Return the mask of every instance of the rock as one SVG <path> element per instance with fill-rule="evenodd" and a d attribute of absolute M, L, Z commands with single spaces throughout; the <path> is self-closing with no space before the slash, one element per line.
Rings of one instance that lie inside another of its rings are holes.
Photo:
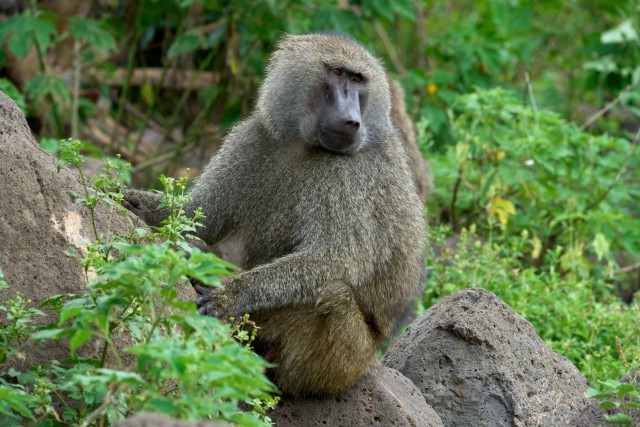
<path fill-rule="evenodd" d="M 295 426 L 330 426 L 334 427 L 371 426 L 407 426 L 434 427 L 443 425 L 437 414 L 425 401 L 421 393 L 411 381 L 394 369 L 378 365 L 354 386 L 338 395 L 301 399 L 284 396 L 273 412 L 267 414 L 278 427 Z"/>
<path fill-rule="evenodd" d="M 74 202 L 66 191 L 70 190 L 79 194 L 83 193 L 79 175 L 74 169 L 64 168 L 57 173 L 57 160 L 39 147 L 31 134 L 23 114 L 9 97 L 0 91 L 0 184 L 0 257 L 0 265 L 11 288 L 0 290 L 0 300 L 4 301 L 14 297 L 16 292 L 20 292 L 24 299 L 29 298 L 36 304 L 54 295 L 70 293 L 83 293 L 86 287 L 86 281 L 83 270 L 78 260 L 66 254 L 72 245 L 83 254 L 84 244 L 95 239 L 88 209 Z M 46 363 L 52 359 L 63 360 L 69 356 L 67 344 L 62 340 L 52 340 L 43 345 L 33 345 L 24 353 L 29 355 L 29 362 L 35 364 Z M 111 215 L 103 205 L 99 204 L 95 212 L 98 233 L 129 233 L 129 225 L 126 219 L 118 215 Z M 180 290 L 182 299 L 192 299 L 196 296 L 190 286 Z M 41 324 L 55 320 L 51 315 L 44 318 L 36 318 Z"/>
<path fill-rule="evenodd" d="M 174 420 L 163 415 L 152 413 L 141 413 L 127 418 L 123 421 L 115 423 L 114 427 L 229 427 L 233 425 L 225 422 L 210 422 L 202 421 L 190 422 Z"/>
<path fill-rule="evenodd" d="M 554 426 L 569 425 L 570 419 L 585 408 L 586 380 L 570 362 L 550 349 L 537 335 L 533 326 L 492 293 L 482 289 L 467 289 L 446 297 L 413 323 L 407 332 L 385 354 L 383 364 L 399 371 L 409 378 L 422 392 L 427 402 L 440 416 L 445 426 Z"/>
<path fill-rule="evenodd" d="M 618 410 L 606 410 L 599 407 L 599 404 L 606 399 L 589 399 L 586 407 L 583 412 L 579 414 L 575 417 L 570 425 L 574 427 L 594 426 L 598 425 L 603 426 L 611 425 L 606 422 L 604 418 L 605 415 L 612 415 L 621 411 Z M 622 379 L 621 382 L 625 383 L 636 384 L 640 384 L 640 366 Z M 631 425 L 636 426 L 640 425 L 640 409 L 632 409 L 629 414 L 632 420 Z M 633 400 L 627 395 L 626 403 L 634 401 L 638 404 L 638 399 Z"/>

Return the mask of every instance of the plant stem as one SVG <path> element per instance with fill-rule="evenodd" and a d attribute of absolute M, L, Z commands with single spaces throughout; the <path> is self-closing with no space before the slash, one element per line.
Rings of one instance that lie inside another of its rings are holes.
<path fill-rule="evenodd" d="M 457 219 L 456 215 L 455 210 L 456 201 L 461 182 L 462 182 L 463 170 L 462 166 L 459 166 L 458 171 L 451 202 L 450 208 L 450 212 L 451 224 L 455 232 L 459 232 L 459 227 L 457 223 Z"/>
<path fill-rule="evenodd" d="M 91 220 L 93 230 L 96 243 L 100 244 L 101 242 L 98 234 L 97 229 L 95 218 L 95 206 L 87 206 L 89 209 Z M 81 178 L 81 182 L 83 186 L 86 200 L 90 199 L 89 198 L 89 192 L 85 177 L 81 167 L 79 166 L 77 167 Z"/>
<path fill-rule="evenodd" d="M 584 212 L 587 212 L 592 209 L 598 206 L 607 196 L 610 192 L 618 183 L 622 177 L 624 171 L 628 163 L 634 155 L 636 150 L 638 146 L 638 142 L 640 139 L 640 128 L 639 128 L 634 139 L 631 142 L 632 146 L 624 160 L 620 166 L 615 177 L 606 189 L 591 203 L 585 208 Z"/>

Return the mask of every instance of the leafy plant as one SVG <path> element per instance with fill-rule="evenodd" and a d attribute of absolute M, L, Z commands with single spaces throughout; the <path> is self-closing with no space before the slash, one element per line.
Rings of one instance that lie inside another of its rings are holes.
<path fill-rule="evenodd" d="M 0 91 L 4 92 L 7 95 L 14 100 L 23 113 L 26 113 L 26 105 L 25 100 L 23 96 L 20 92 L 18 88 L 6 78 L 0 78 Z"/>
<path fill-rule="evenodd" d="M 604 415 L 605 421 L 610 424 L 632 426 L 633 422 L 631 414 L 635 411 L 636 413 L 640 413 L 640 382 L 637 381 L 637 376 L 633 376 L 630 383 L 625 383 L 615 380 L 599 381 L 600 386 L 599 389 L 593 388 L 589 388 L 586 394 L 588 398 L 597 399 L 602 399 L 603 401 L 599 403 L 600 408 L 607 410 L 613 410 L 615 414 L 609 415 Z"/>
<path fill-rule="evenodd" d="M 640 300 L 636 299 L 631 305 L 624 304 L 612 291 L 612 286 L 602 280 L 591 277 L 580 278 L 562 275 L 562 247 L 555 247 L 547 253 L 547 268 L 542 273 L 529 263 L 536 250 L 535 238 L 528 232 L 524 231 L 519 235 L 504 232 L 498 225 L 486 235 L 479 235 L 473 226 L 453 236 L 449 227 L 443 226 L 432 228 L 431 237 L 438 254 L 428 258 L 428 283 L 422 301 L 425 308 L 430 307 L 443 297 L 465 288 L 482 287 L 494 293 L 518 313 L 531 322 L 542 339 L 550 345 L 553 350 L 566 357 L 589 379 L 594 381 L 599 378 L 621 378 L 628 370 L 628 366 L 640 365 Z M 626 350 L 626 357 L 618 351 L 618 341 Z"/>
<path fill-rule="evenodd" d="M 218 275 L 229 274 L 233 266 L 212 255 L 190 247 L 187 243 L 196 221 L 185 216 L 184 205 L 188 199 L 184 192 L 184 181 L 166 178 L 164 206 L 172 209 L 172 214 L 155 236 L 134 228 L 128 236 L 98 235 L 95 225 L 96 241 L 87 247 L 86 256 L 80 257 L 89 281 L 86 294 L 78 295 L 57 295 L 43 302 L 40 306 L 58 314 L 59 320 L 54 324 L 36 330 L 29 323 L 31 316 L 41 313 L 38 309 L 26 309 L 26 302 L 19 297 L 0 306 L 7 320 L 0 329 L 3 348 L 12 350 L 28 336 L 37 341 L 65 338 L 69 339 L 70 359 L 63 364 L 54 361 L 48 366 L 31 366 L 28 372 L 10 371 L 0 379 L 0 395 L 4 396 L 0 408 L 7 425 L 18 425 L 28 419 L 40 422 L 90 425 L 106 421 L 112 423 L 133 412 L 152 411 L 183 419 L 222 419 L 242 425 L 255 426 L 269 424 L 264 408 L 272 407 L 278 400 L 270 395 L 276 389 L 262 373 L 268 364 L 249 349 L 258 329 L 246 318 L 231 326 L 213 318 L 199 315 L 193 303 L 180 301 L 176 289 L 190 277 L 210 286 L 221 286 Z M 77 201 L 87 207 L 93 214 L 98 203 L 109 203 L 114 216 L 123 209 L 108 196 L 116 196 L 120 185 L 114 170 L 100 175 L 91 187 L 82 175 L 84 195 L 76 195 Z M 77 141 L 68 140 L 61 143 L 61 164 L 68 163 L 80 168 L 82 162 Z M 99 343 L 101 350 L 97 358 L 82 357 L 83 349 L 90 342 Z M 238 409 L 239 401 L 255 406 L 257 412 L 245 412 Z M 16 357 L 18 351 L 7 351 L 7 357 Z M 138 244 L 151 241 L 156 239 L 156 244 Z"/>
<path fill-rule="evenodd" d="M 555 113 L 535 109 L 522 104 L 512 93 L 501 89 L 481 90 L 459 97 L 454 106 L 453 131 L 458 143 L 442 156 L 433 158 L 438 185 L 432 202 L 436 215 L 448 220 L 455 230 L 475 223 L 484 228 L 497 225 L 516 236 L 525 230 L 532 234 L 540 250 L 534 260 L 543 260 L 547 251 L 562 246 L 562 269 L 581 275 L 600 270 L 600 264 L 589 262 L 589 256 L 609 263 L 610 269 L 614 262 L 612 252 L 618 250 L 640 255 L 640 225 L 636 209 L 640 200 L 640 192 L 633 167 L 640 159 L 636 144 L 625 139 L 605 135 L 595 136 L 581 131 Z"/>

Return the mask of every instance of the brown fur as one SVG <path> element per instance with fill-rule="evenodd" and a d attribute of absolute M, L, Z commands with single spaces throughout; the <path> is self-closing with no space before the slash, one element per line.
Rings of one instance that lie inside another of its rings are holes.
<path fill-rule="evenodd" d="M 386 338 L 421 286 L 425 232 L 423 211 L 402 139 L 391 121 L 390 91 L 383 67 L 363 46 L 344 36 L 324 34 L 286 36 L 272 56 L 254 114 L 233 128 L 218 151 L 192 189 L 189 211 L 201 206 L 206 216 L 198 235 L 208 244 L 231 244 L 237 247 L 238 261 L 244 271 L 226 282 L 224 290 L 211 292 L 200 301 L 204 312 L 223 318 L 248 312 L 261 328 L 258 337 L 269 356 L 275 355 L 274 380 L 283 391 L 295 395 L 333 393 L 351 386 L 375 363 L 377 347 Z M 344 156 L 313 147 L 301 134 L 301 121 L 317 119 L 307 93 L 322 82 L 326 66 L 343 68 L 363 75 L 367 81 L 366 103 L 362 111 L 362 125 L 367 132 L 363 145 L 355 152 Z M 158 204 L 154 197 L 133 189 L 126 198 L 148 222 L 158 221 L 164 214 L 149 208 Z"/>

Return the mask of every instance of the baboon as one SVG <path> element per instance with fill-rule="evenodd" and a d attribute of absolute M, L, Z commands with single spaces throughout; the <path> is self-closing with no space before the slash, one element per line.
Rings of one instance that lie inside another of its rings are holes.
<path fill-rule="evenodd" d="M 188 214 L 200 206 L 206 216 L 197 235 L 208 244 L 231 243 L 240 248 L 239 265 L 244 271 L 224 281 L 224 290 L 208 290 L 197 300 L 200 312 L 223 319 L 248 313 L 260 328 L 256 350 L 277 366 L 270 375 L 283 392 L 294 395 L 331 394 L 353 385 L 376 362 L 376 350 L 420 289 L 424 265 L 425 221 L 410 163 L 397 128 L 391 122 L 390 90 L 384 68 L 362 45 L 347 36 L 336 34 L 285 35 L 270 59 L 254 113 L 232 129 L 191 190 Z M 127 206 L 151 225 L 157 225 L 167 214 L 157 208 L 159 195 L 131 189 L 125 196 Z"/>

